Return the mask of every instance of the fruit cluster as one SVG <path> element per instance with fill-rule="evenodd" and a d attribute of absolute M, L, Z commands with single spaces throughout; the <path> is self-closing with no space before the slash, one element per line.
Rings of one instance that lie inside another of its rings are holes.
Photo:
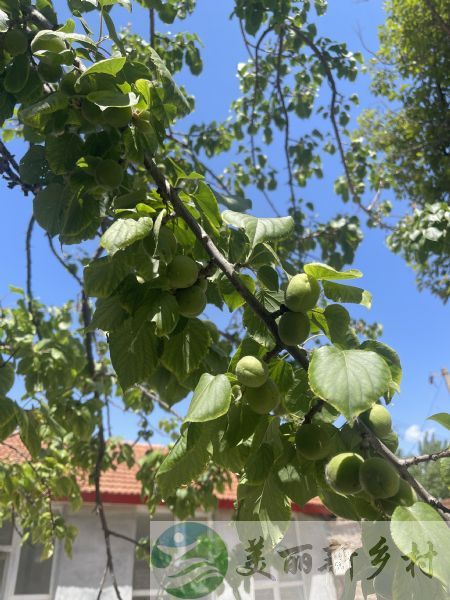
<path fill-rule="evenodd" d="M 325 461 L 317 465 L 319 469 L 324 469 L 324 480 L 336 494 L 349 498 L 361 518 L 382 519 L 384 514 L 390 515 L 397 505 L 410 506 L 415 500 L 415 494 L 407 482 L 401 479 L 396 469 L 385 459 L 372 454 L 363 444 L 361 434 L 357 425 L 350 427 L 347 423 L 341 430 L 328 423 L 309 423 L 301 426 L 296 433 L 296 448 L 299 458 L 310 461 Z M 390 414 L 384 406 L 377 404 L 359 417 L 373 432 L 380 439 L 385 439 L 392 434 L 392 422 Z"/>
<path fill-rule="evenodd" d="M 190 318 L 196 317 L 202 313 L 207 303 L 206 292 L 207 280 L 198 278 L 199 270 L 197 263 L 190 257 L 183 255 L 176 255 L 168 265 L 166 270 L 166 274 L 170 287 L 175 290 L 175 295 L 179 310 L 179 313 L 183 316 Z M 167 229 L 166 231 L 171 232 Z"/>
<path fill-rule="evenodd" d="M 310 322 L 306 312 L 316 306 L 320 293 L 320 287 L 316 279 L 304 273 L 293 276 L 288 284 L 285 293 L 285 305 L 288 310 L 280 318 L 278 324 L 278 331 L 281 341 L 288 346 L 296 346 L 306 341 L 310 331 Z"/>

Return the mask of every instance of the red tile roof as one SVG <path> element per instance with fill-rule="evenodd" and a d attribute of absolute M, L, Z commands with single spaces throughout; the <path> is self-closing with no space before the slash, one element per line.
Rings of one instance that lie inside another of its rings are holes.
<path fill-rule="evenodd" d="M 101 479 L 101 491 L 104 502 L 124 504 L 142 504 L 141 489 L 141 483 L 136 477 L 139 467 L 139 463 L 145 455 L 151 448 L 165 450 L 165 447 L 146 444 L 135 444 L 134 449 L 136 464 L 130 468 L 124 463 L 116 464 L 115 467 L 103 473 Z M 0 444 L 0 461 L 5 463 L 20 462 L 29 458 L 29 454 L 18 434 L 14 434 Z M 231 474 L 232 484 L 223 492 L 217 492 L 216 495 L 219 501 L 219 508 L 228 509 L 233 509 L 236 496 L 238 481 L 235 475 Z M 330 517 L 331 514 L 321 502 L 319 498 L 314 498 L 301 508 L 294 504 L 292 509 L 306 514 Z M 80 477 L 80 483 L 83 499 L 87 502 L 95 502 L 95 490 L 93 485 L 88 483 L 85 477 Z"/>

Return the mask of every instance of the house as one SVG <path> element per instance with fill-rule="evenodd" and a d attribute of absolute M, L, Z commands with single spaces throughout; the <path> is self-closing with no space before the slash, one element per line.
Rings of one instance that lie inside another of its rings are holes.
<path fill-rule="evenodd" d="M 94 489 L 87 484 L 82 486 L 83 508 L 78 512 L 72 513 L 64 501 L 54 502 L 55 510 L 59 510 L 79 531 L 73 547 L 73 555 L 70 559 L 58 544 L 51 559 L 41 562 L 39 549 L 27 543 L 21 545 L 20 536 L 9 523 L 0 528 L 0 599 L 5 600 L 97 600 L 101 581 L 105 571 L 106 558 L 104 539 L 98 516 L 94 513 L 95 499 Z M 124 464 L 119 464 L 116 469 L 103 474 L 101 481 L 102 496 L 110 529 L 129 538 L 138 539 L 150 535 L 152 540 L 157 539 L 158 528 L 167 529 L 173 519 L 168 509 L 163 505 L 157 510 L 154 520 L 150 522 L 140 494 L 140 484 L 136 477 L 137 467 L 129 468 Z M 123 600 L 137 600 L 143 598 L 152 600 L 175 597 L 161 592 L 157 578 L 151 574 L 147 562 L 136 559 L 134 546 L 125 539 L 113 537 L 111 541 L 117 579 Z M 301 574 L 290 583 L 273 581 L 267 574 L 256 573 L 251 582 L 247 581 L 241 592 L 241 599 L 270 600 L 291 600 L 312 597 L 316 600 L 331 600 L 335 594 L 317 592 L 312 594 L 311 586 L 315 581 L 301 582 Z M 308 523 L 321 528 L 316 551 L 322 552 L 328 535 L 323 527 L 333 517 L 318 499 L 313 499 L 301 509 L 294 507 L 293 527 Z M 196 522 L 229 528 L 236 496 L 237 483 L 234 478 L 231 488 L 218 495 L 218 507 L 215 514 L 198 514 Z M 17 434 L 8 439 L 8 446 L 0 444 L 0 463 L 22 460 L 26 451 Z M 235 597 L 226 579 L 219 589 L 204 597 L 230 599 Z M 111 581 L 106 579 L 101 599 L 112 600 L 116 598 Z M 139 461 L 149 449 L 149 445 L 135 445 L 135 457 Z M 318 574 L 322 579 L 328 575 Z M 306 584 L 309 588 L 306 596 Z"/>

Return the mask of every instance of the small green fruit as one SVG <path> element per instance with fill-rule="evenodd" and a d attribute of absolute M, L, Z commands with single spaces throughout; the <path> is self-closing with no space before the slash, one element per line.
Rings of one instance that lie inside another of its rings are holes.
<path fill-rule="evenodd" d="M 411 486 L 404 480 L 400 477 L 399 488 L 397 493 L 393 496 L 387 499 L 380 499 L 378 503 L 387 515 L 391 515 L 397 506 L 410 506 L 416 502 L 417 496 L 415 492 Z"/>
<path fill-rule="evenodd" d="M 198 275 L 198 265 L 192 258 L 182 255 L 177 255 L 167 267 L 166 275 L 171 287 L 175 289 L 191 287 L 196 282 Z"/>
<path fill-rule="evenodd" d="M 380 437 L 380 439 L 388 448 L 390 451 L 395 453 L 397 451 L 399 444 L 399 439 L 397 433 L 393 431 L 390 431 L 389 433 Z"/>
<path fill-rule="evenodd" d="M 123 179 L 124 172 L 122 167 L 115 161 L 111 159 L 103 159 L 98 165 L 95 170 L 95 176 L 98 183 L 102 186 L 109 189 L 113 189 L 119 186 Z"/>
<path fill-rule="evenodd" d="M 325 471 L 325 476 L 328 483 L 332 489 L 339 493 L 346 494 L 354 494 L 361 489 L 359 474 L 360 468 L 364 462 L 363 458 L 359 455 L 355 453 L 341 453 L 331 459 L 326 466 Z"/>
<path fill-rule="evenodd" d="M 207 301 L 206 296 L 202 289 L 197 285 L 184 289 L 178 290 L 176 293 L 176 298 L 180 314 L 186 317 L 195 317 L 202 313 L 205 308 Z"/>
<path fill-rule="evenodd" d="M 103 114 L 105 122 L 106 123 L 111 126 L 118 128 L 126 127 L 129 123 L 132 117 L 132 111 L 131 107 L 127 107 L 121 108 L 112 107 L 104 110 Z"/>
<path fill-rule="evenodd" d="M 265 384 L 257 388 L 247 387 L 244 392 L 243 399 L 256 414 L 267 414 L 274 410 L 278 404 L 280 399 L 280 396 L 278 388 L 272 379 L 268 379 Z"/>
<path fill-rule="evenodd" d="M 304 273 L 302 274 L 297 274 L 290 280 L 285 292 L 285 304 L 292 312 L 305 312 L 313 308 L 317 303 L 320 293 L 320 287 L 317 281 L 313 278 Z"/>
<path fill-rule="evenodd" d="M 378 457 L 374 457 L 366 460 L 360 470 L 360 482 L 363 489 L 374 498 L 389 498 L 395 495 L 399 490 L 400 482 L 400 478 L 396 470 L 385 459 Z"/>
<path fill-rule="evenodd" d="M 392 428 L 392 419 L 390 413 L 383 405 L 375 404 L 371 409 L 363 413 L 360 418 L 378 437 L 381 437 L 388 434 Z"/>
<path fill-rule="evenodd" d="M 238 380 L 244 386 L 252 388 L 258 388 L 264 384 L 265 384 L 268 378 L 268 368 L 266 364 L 254 356 L 245 356 L 240 359 L 236 365 L 235 373 Z"/>
<path fill-rule="evenodd" d="M 298 312 L 299 313 L 291 312 L 286 312 L 281 317 L 278 323 L 278 331 L 281 341 L 288 346 L 296 346 L 303 343 L 308 337 L 310 330 L 310 323 L 306 314 Z"/>
<path fill-rule="evenodd" d="M 320 460 L 324 458 L 328 455 L 333 444 L 333 439 L 338 430 L 330 424 L 313 424 L 303 424 L 297 431 L 296 436 L 296 447 L 297 451 L 301 457 L 310 460 Z"/>
<path fill-rule="evenodd" d="M 44 81 L 53 83 L 59 81 L 63 74 L 63 70 L 61 66 L 56 64 L 57 65 L 43 62 L 40 62 L 38 66 L 38 72 L 40 76 Z"/>
<path fill-rule="evenodd" d="M 28 48 L 28 39 L 26 33 L 19 29 L 11 29 L 6 32 L 3 38 L 3 46 L 6 51 L 12 56 L 16 56 L 22 54 L 26 52 Z"/>
<path fill-rule="evenodd" d="M 84 118 L 90 123 L 94 124 L 98 124 L 102 122 L 103 116 L 101 109 L 95 104 L 85 99 L 83 99 L 81 106 L 81 112 Z"/>

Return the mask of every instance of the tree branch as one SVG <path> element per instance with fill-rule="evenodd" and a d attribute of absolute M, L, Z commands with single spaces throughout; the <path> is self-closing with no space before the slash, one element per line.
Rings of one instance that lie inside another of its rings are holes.
<path fill-rule="evenodd" d="M 408 468 L 415 465 L 426 462 L 436 461 L 440 459 L 450 457 L 450 448 L 434 453 L 417 456 L 412 457 L 401 460 L 402 465 Z"/>
<path fill-rule="evenodd" d="M 445 521 L 450 522 L 450 508 L 448 508 L 432 495 L 409 473 L 407 465 L 385 446 L 362 420 L 358 419 L 357 421 L 363 436 L 374 450 L 380 455 L 387 459 L 395 468 L 404 480 L 408 482 L 420 498 L 438 511 L 441 516 Z"/>
<path fill-rule="evenodd" d="M 29 222 L 26 235 L 26 280 L 27 302 L 28 310 L 30 314 L 32 322 L 35 328 L 37 337 L 42 340 L 40 329 L 39 319 L 34 308 L 34 297 L 32 287 L 32 267 L 31 244 L 31 240 L 35 222 L 34 216 L 32 216 Z"/>
<path fill-rule="evenodd" d="M 274 338 L 277 346 L 284 349 L 307 371 L 309 363 L 305 351 L 297 347 L 287 346 L 283 344 L 279 336 L 277 323 L 271 314 L 248 289 L 239 277 L 234 265 L 230 263 L 220 251 L 206 232 L 185 206 L 176 191 L 165 178 L 158 168 L 153 159 L 145 158 L 145 164 L 156 184 L 163 201 L 171 204 L 178 216 L 183 219 L 207 253 L 258 317 L 264 322 Z"/>
<path fill-rule="evenodd" d="M 434 4 L 433 0 L 425 0 L 425 3 L 429 9 L 433 16 L 434 20 L 441 29 L 448 35 L 450 35 L 450 26 L 442 17 L 437 10 Z"/>

